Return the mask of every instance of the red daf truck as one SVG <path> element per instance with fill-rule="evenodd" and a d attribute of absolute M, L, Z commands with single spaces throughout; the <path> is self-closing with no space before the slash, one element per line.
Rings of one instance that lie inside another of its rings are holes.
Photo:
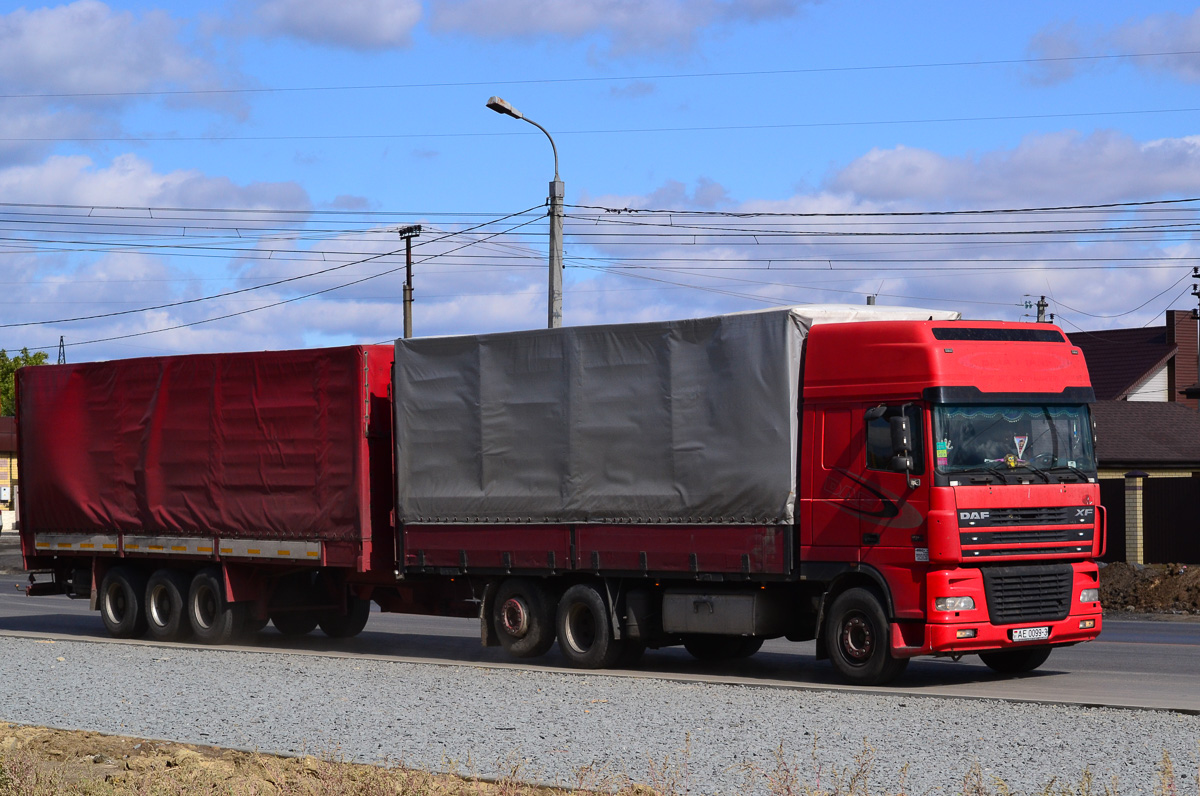
<path fill-rule="evenodd" d="M 541 656 L 556 643 L 569 664 L 586 669 L 633 665 L 646 649 L 680 644 L 701 660 L 752 656 L 767 638 L 812 640 L 846 680 L 867 685 L 891 680 L 917 655 L 976 655 L 998 672 L 1031 671 L 1057 647 L 1094 639 L 1102 629 L 1096 563 L 1105 542 L 1088 405 L 1093 399 L 1084 357 L 1053 325 L 963 321 L 956 314 L 916 309 L 819 305 L 689 320 L 396 341 L 396 345 L 153 358 L 21 369 L 17 375 L 22 544 L 31 593 L 89 597 L 113 636 L 223 643 L 273 624 L 281 633 L 350 636 L 363 630 L 373 601 L 384 611 L 480 617 L 482 641 L 522 658 Z"/>

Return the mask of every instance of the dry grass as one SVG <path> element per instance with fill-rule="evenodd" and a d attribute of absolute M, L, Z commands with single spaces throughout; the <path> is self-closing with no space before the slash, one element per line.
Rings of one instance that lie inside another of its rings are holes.
<path fill-rule="evenodd" d="M 634 782 L 626 773 L 592 765 L 578 770 L 570 788 L 552 788 L 528 784 L 541 778 L 525 758 L 515 754 L 497 762 L 498 777 L 486 779 L 471 775 L 472 762 L 443 761 L 443 768 L 457 773 L 443 774 L 391 765 L 375 766 L 347 762 L 334 756 L 293 758 L 200 747 L 0 724 L 0 796 L 387 796 L 564 796 L 568 794 L 612 794 L 616 796 L 684 796 L 699 793 L 691 779 L 691 738 L 679 753 L 648 762 L 646 782 Z M 816 740 L 803 758 L 778 746 L 769 766 L 745 765 L 740 769 L 741 783 L 735 793 L 771 796 L 926 796 L 910 792 L 905 768 L 891 781 L 878 786 L 871 781 L 876 752 L 867 742 L 849 765 L 839 768 L 820 763 Z M 1087 768 L 1075 782 L 1052 779 L 1036 792 L 1036 796 L 1120 796 L 1119 782 L 1099 783 Z M 978 762 L 964 773 L 960 788 L 946 790 L 966 796 L 1016 796 L 1016 792 L 1000 779 L 987 777 Z M 1154 783 L 1129 783 L 1135 793 L 1152 789 L 1155 796 L 1185 796 L 1170 755 L 1163 752 Z"/>

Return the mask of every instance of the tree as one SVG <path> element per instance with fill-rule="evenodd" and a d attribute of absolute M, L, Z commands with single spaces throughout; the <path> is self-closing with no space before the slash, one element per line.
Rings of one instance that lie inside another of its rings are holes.
<path fill-rule="evenodd" d="M 45 364 L 48 358 L 47 352 L 41 351 L 31 354 L 27 348 L 22 348 L 20 354 L 10 358 L 5 349 L 0 349 L 0 415 L 11 416 L 15 414 L 15 371 L 19 367 Z"/>

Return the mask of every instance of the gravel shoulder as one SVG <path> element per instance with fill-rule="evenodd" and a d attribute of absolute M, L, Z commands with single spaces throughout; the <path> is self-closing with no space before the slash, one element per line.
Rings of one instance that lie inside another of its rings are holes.
<path fill-rule="evenodd" d="M 1078 782 L 1086 766 L 1100 783 L 1116 778 L 1123 793 L 1152 793 L 1163 752 L 1171 754 L 1186 792 L 1194 792 L 1200 717 L 1174 713 L 832 692 L 797 691 L 547 672 L 313 657 L 185 647 L 169 648 L 0 637 L 0 720 L 290 755 L 332 755 L 361 763 L 390 763 L 430 770 L 500 776 L 517 765 L 525 778 L 547 784 L 572 785 L 581 771 L 605 771 L 647 783 L 663 770 L 683 772 L 693 793 L 744 793 L 747 771 L 773 769 L 780 753 L 809 781 L 853 770 L 865 755 L 871 759 L 871 780 L 878 789 L 893 790 L 903 777 L 909 793 L 958 793 L 975 765 L 989 785 L 995 777 L 1017 792 L 1039 791 L 1050 780 Z"/>

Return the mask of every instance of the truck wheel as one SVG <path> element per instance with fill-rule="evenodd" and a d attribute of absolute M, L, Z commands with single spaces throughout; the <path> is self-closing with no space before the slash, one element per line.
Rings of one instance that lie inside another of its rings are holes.
<path fill-rule="evenodd" d="M 244 637 L 251 637 L 263 630 L 270 621 L 269 617 L 258 618 L 253 616 L 249 611 L 246 611 L 242 626 L 238 632 L 238 635 Z"/>
<path fill-rule="evenodd" d="M 149 577 L 145 593 L 145 608 L 148 628 L 152 637 L 160 641 L 178 641 L 186 638 L 192 633 L 186 606 L 190 582 L 186 574 L 180 571 L 171 569 L 158 569 Z"/>
<path fill-rule="evenodd" d="M 99 593 L 99 606 L 103 621 L 108 631 L 113 637 L 125 639 L 141 637 L 146 631 L 147 625 L 145 606 L 146 576 L 140 571 L 124 566 L 115 566 L 108 571 L 102 580 Z"/>
<path fill-rule="evenodd" d="M 605 599 L 594 587 L 584 584 L 577 584 L 566 591 L 560 600 L 557 611 L 557 636 L 560 647 L 569 664 L 577 668 L 595 669 L 612 667 L 620 657 L 623 645 L 614 638 L 611 620 Z"/>
<path fill-rule="evenodd" d="M 763 643 L 763 639 L 754 637 L 695 634 L 684 637 L 683 645 L 692 656 L 701 661 L 720 661 L 747 658 L 756 653 Z"/>
<path fill-rule="evenodd" d="M 1018 674 L 1033 671 L 1042 665 L 1049 657 L 1052 649 L 1049 645 L 1024 648 L 980 653 L 979 656 L 983 663 L 994 671 L 1005 674 Z"/>
<path fill-rule="evenodd" d="M 907 666 L 908 660 L 891 657 L 889 638 L 889 625 L 882 606 L 874 594 L 863 588 L 851 588 L 834 599 L 826 620 L 825 639 L 831 661 L 843 678 L 855 685 L 880 685 L 895 679 Z"/>
<path fill-rule="evenodd" d="M 317 627 L 320 617 L 316 612 L 308 611 L 294 611 L 290 612 L 271 613 L 270 621 L 280 633 L 286 636 L 301 636 L 310 633 Z"/>
<path fill-rule="evenodd" d="M 619 668 L 631 668 L 637 665 L 642 658 L 647 648 L 646 643 L 641 641 L 627 639 L 622 641 L 622 649 L 614 665 Z"/>
<path fill-rule="evenodd" d="M 371 600 L 365 600 L 354 595 L 348 595 L 345 614 L 335 610 L 322 612 L 319 616 L 318 623 L 325 634 L 332 638 L 348 638 L 358 635 L 365 627 L 369 618 L 371 604 Z"/>
<path fill-rule="evenodd" d="M 507 579 L 499 585 L 493 605 L 493 624 L 501 644 L 510 655 L 519 658 L 531 658 L 543 655 L 550 649 L 555 640 L 553 611 L 551 599 L 544 588 L 535 581 L 524 579 Z"/>
<path fill-rule="evenodd" d="M 244 624 L 245 604 L 225 601 L 224 584 L 221 572 L 216 568 L 201 569 L 193 578 L 188 593 L 188 615 L 196 640 L 205 644 L 217 645 L 228 643 Z"/>

